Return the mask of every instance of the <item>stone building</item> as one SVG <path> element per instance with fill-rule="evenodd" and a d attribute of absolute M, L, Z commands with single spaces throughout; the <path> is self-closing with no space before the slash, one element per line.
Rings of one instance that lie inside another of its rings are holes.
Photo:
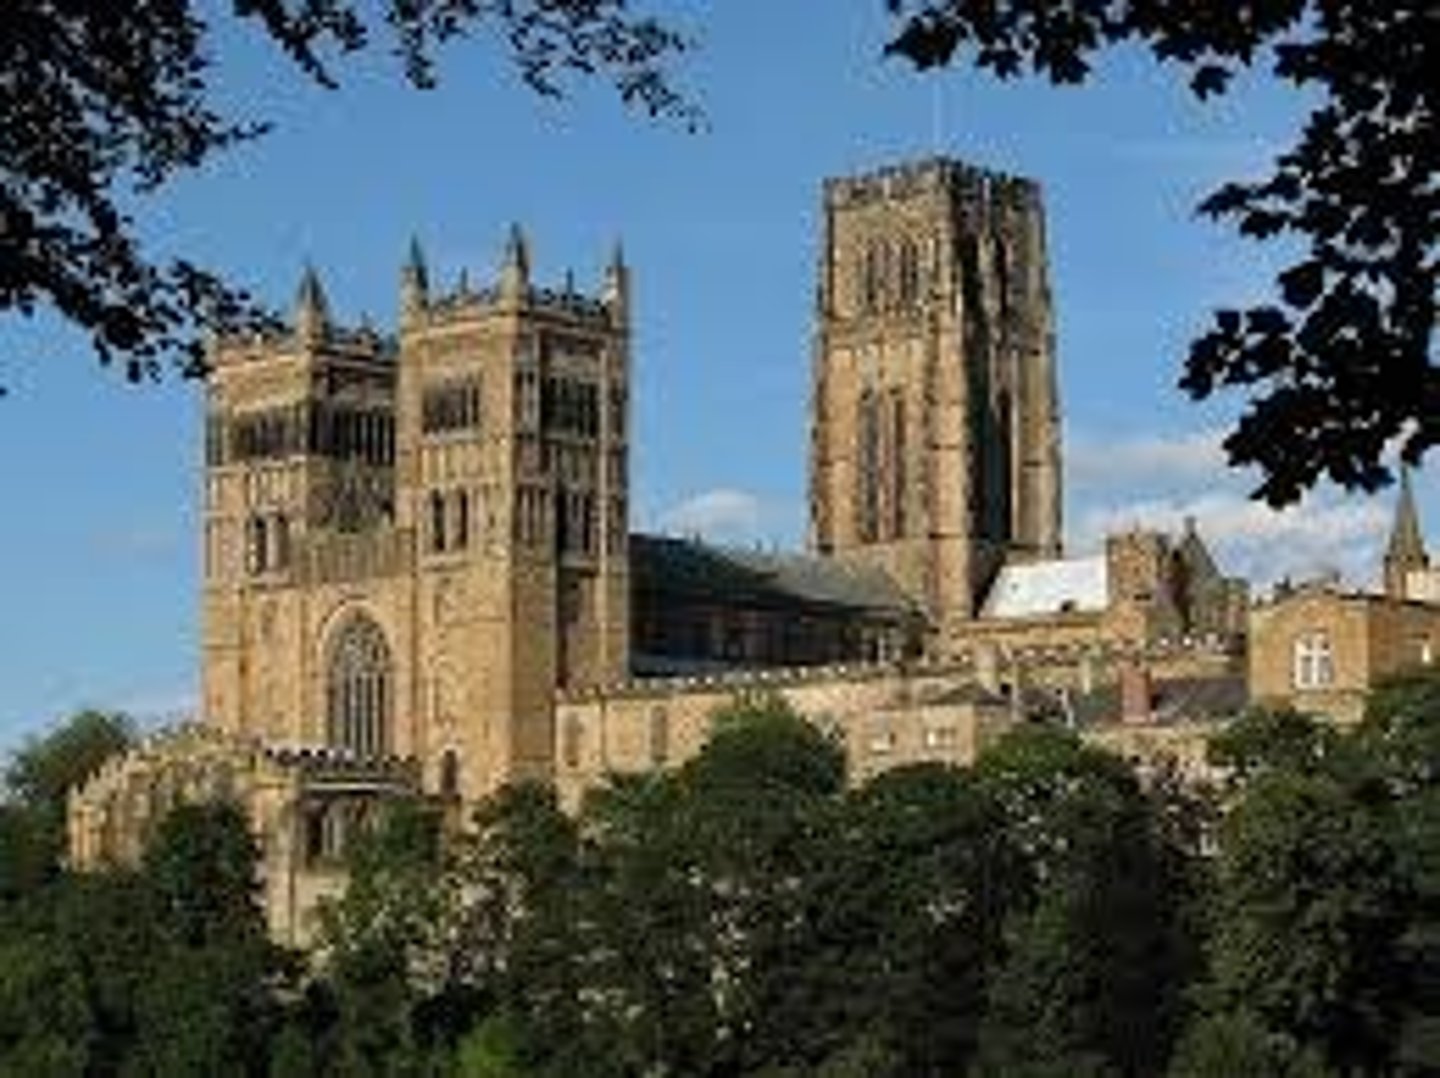
<path fill-rule="evenodd" d="M 1383 591 L 1378 594 L 1346 589 L 1336 578 L 1280 587 L 1272 597 L 1251 609 L 1249 628 L 1249 679 L 1252 699 L 1260 703 L 1291 707 L 1347 724 L 1363 717 L 1366 692 L 1381 678 L 1409 668 L 1429 666 L 1440 660 L 1440 589 L 1429 563 L 1408 472 L 1402 472 L 1401 488 L 1382 565 Z"/>
<path fill-rule="evenodd" d="M 670 765 L 702 745 L 714 706 L 737 694 L 776 690 L 845 740 L 857 778 L 914 758 L 966 762 L 997 729 L 1040 713 L 1080 726 L 1188 721 L 1232 703 L 1244 673 L 1245 586 L 1221 574 L 1192 526 L 1177 538 L 1142 531 L 1113 536 L 1099 555 L 1067 559 L 1061 548 L 1060 418 L 1042 204 L 1036 184 L 934 159 L 824 184 L 811 396 L 810 550 L 768 554 L 629 532 L 631 271 L 616 251 L 595 294 L 534 283 L 526 237 L 513 230 L 491 283 L 437 289 L 416 246 L 400 272 L 397 332 L 338 325 L 314 270 L 306 270 L 284 331 L 218 343 L 206 395 L 201 737 L 161 739 L 116 763 L 72 799 L 72 853 L 80 865 L 133 856 L 154 808 L 174 796 L 235 796 L 248 807 L 265 855 L 272 924 L 285 939 L 304 939 L 307 911 L 331 886 L 336 850 L 370 805 L 405 792 L 471 803 L 512 779 L 556 780 L 571 798 L 610 771 Z M 198 753 L 221 782 L 187 782 Z"/>

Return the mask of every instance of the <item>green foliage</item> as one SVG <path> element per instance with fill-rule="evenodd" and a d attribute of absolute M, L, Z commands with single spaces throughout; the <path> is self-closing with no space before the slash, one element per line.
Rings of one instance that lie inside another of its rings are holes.
<path fill-rule="evenodd" d="M 1248 711 L 1229 727 L 1211 739 L 1207 754 L 1210 765 L 1226 768 L 1240 785 L 1258 775 L 1280 771 L 1291 771 L 1308 774 L 1335 767 L 1345 768 L 1344 762 L 1336 763 L 1334 757 L 1347 751 L 1349 745 L 1334 728 L 1308 715 L 1289 709 L 1274 710 L 1259 708 Z"/>
<path fill-rule="evenodd" d="M 793 794 L 829 797 L 839 793 L 845 782 L 845 757 L 843 749 L 793 710 L 781 696 L 770 695 L 736 700 L 717 711 L 712 720 L 712 735 L 702 752 L 684 767 L 685 780 L 701 789 L 708 796 L 726 797 L 730 794 L 774 791 L 784 797 Z"/>
<path fill-rule="evenodd" d="M 1251 1014 L 1240 1010 L 1234 1013 L 1202 1018 L 1191 1026 L 1180 1043 L 1168 1073 L 1170 1078 L 1328 1078 L 1331 1073 L 1313 1052 L 1304 1052 L 1290 1039 L 1270 1031 Z"/>
<path fill-rule="evenodd" d="M 1162 773 L 1142 784 L 1126 762 L 1053 727 L 1020 727 L 964 772 L 933 764 L 900 768 L 847 788 L 839 748 L 775 698 L 740 700 L 719 715 L 713 740 L 675 771 L 614 778 L 568 815 L 546 785 L 509 786 L 481 805 L 470 830 L 446 836 L 439 813 L 420 803 L 396 803 L 350 852 L 351 887 L 324 912 L 323 952 L 308 976 L 268 942 L 257 902 L 254 844 L 234 806 L 181 807 L 158 824 L 138 870 L 47 878 L 10 905 L 0 924 L 0 1074 L 460 1075 L 611 1078 L 640 1074 L 806 1078 L 1225 1076 L 1433 1075 L 1440 1064 L 1440 795 L 1431 748 L 1440 713 L 1431 676 L 1415 674 L 1381 688 L 1361 728 L 1343 733 L 1290 713 L 1255 713 L 1238 722 L 1214 749 L 1233 774 L 1220 826 L 1207 831 L 1209 806 Z"/>
<path fill-rule="evenodd" d="M 15 752 L 3 771 L 0 802 L 0 905 L 34 891 L 57 874 L 65 851 L 65 814 L 69 790 L 91 776 L 107 758 L 124 750 L 134 741 L 134 730 L 129 718 L 119 714 L 83 710 L 43 737 L 33 738 Z"/>
<path fill-rule="evenodd" d="M 1074 735 L 1054 728 L 1017 728 L 979 759 L 976 778 L 1000 806 L 1007 832 L 1025 860 L 1025 882 L 1008 920 L 1004 963 L 991 978 L 975 1073 L 980 1075 L 1149 1074 L 1161 1069 L 1180 1021 L 1182 992 L 1193 973 L 1194 947 L 1184 936 L 1188 924 L 1180 851 L 1166 850 L 1156 802 L 1145 794 L 1127 765 L 1120 758 L 1083 745 Z"/>
<path fill-rule="evenodd" d="M 1436 782 L 1440 697 L 1433 672 L 1405 673 L 1375 688 L 1361 727 L 1345 733 L 1292 713 L 1250 715 L 1216 743 L 1216 758 L 1235 769 L 1234 800 L 1219 835 L 1208 981 L 1200 997 L 1205 1007 L 1176 1061 L 1201 1074 L 1226 1044 L 1264 1060 L 1267 1052 L 1294 1051 L 1275 1065 L 1277 1073 L 1432 1073 L 1440 1063 L 1435 1034 L 1440 1016 L 1440 789 Z M 1228 1036 L 1206 1056 L 1206 1027 Z"/>
<path fill-rule="evenodd" d="M 514 1023 L 501 1016 L 489 1016 L 464 1037 L 459 1046 L 456 1058 L 456 1072 L 460 1078 L 526 1078 L 529 1073 L 522 1065 Z"/>
<path fill-rule="evenodd" d="M 1330 776 L 1290 771 L 1267 775 L 1252 783 L 1225 821 L 1221 843 L 1217 927 L 1212 945 L 1214 992 L 1226 1009 L 1245 1006 L 1270 1027 L 1320 1051 L 1337 1068 L 1375 1069 L 1383 1064 L 1394 1036 L 1397 941 L 1403 931 L 1406 884 L 1393 842 L 1389 816 L 1362 802 L 1342 782 Z"/>
<path fill-rule="evenodd" d="M 441 813 L 425 803 L 402 801 L 385 806 L 374 827 L 354 837 L 346 855 L 350 881 L 341 899 L 321 906 L 320 952 L 324 957 L 321 1014 L 311 1013 L 311 1025 L 320 1028 L 340 1074 L 426 1074 L 433 1061 L 453 1055 L 455 1043 L 477 1017 L 466 990 L 457 985 L 454 964 L 443 937 L 451 919 L 454 897 L 448 876 Z"/>
<path fill-rule="evenodd" d="M 88 710 L 77 713 L 48 735 L 31 740 L 16 753 L 4 772 L 4 784 L 11 797 L 26 805 L 63 813 L 67 792 L 95 772 L 106 759 L 125 750 L 134 740 L 134 724 L 123 714 Z"/>
<path fill-rule="evenodd" d="M 1201 400 L 1225 386 L 1255 387 L 1249 409 L 1225 442 L 1232 463 L 1258 465 L 1264 478 L 1256 493 L 1276 505 L 1292 502 L 1324 474 L 1342 485 L 1374 490 L 1390 478 L 1384 457 L 1393 438 L 1412 464 L 1437 441 L 1434 336 L 1437 319 L 1437 272 L 1433 254 L 1440 240 L 1440 206 L 1433 194 L 1440 164 L 1434 117 L 1440 110 L 1440 35 L 1433 0 L 1196 0 L 1178 5 L 1129 0 L 1059 5 L 1047 0 L 886 0 L 901 26 L 889 48 L 923 68 L 946 64 L 961 54 L 1003 78 L 1030 70 L 1059 84 L 1083 82 L 1101 50 L 1138 43 L 1166 68 L 1178 70 L 1201 99 L 1223 92 L 1241 70 L 1264 65 L 1274 77 L 1306 91 L 1311 113 L 1296 143 L 1277 155 L 1270 177 L 1224 185 L 1201 204 L 1203 214 L 1230 221 L 1243 237 L 1303 241 L 1295 260 L 1277 274 L 1272 302 L 1215 312 L 1211 329 L 1191 345 L 1181 386 Z"/>
<path fill-rule="evenodd" d="M 973 1054 L 983 1011 L 986 981 L 1000 954 L 1003 922 L 1022 885 L 1024 866 L 1007 834 L 999 808 L 968 774 L 938 765 L 915 765 L 882 774 L 850 797 L 841 835 L 823 868 L 817 919 L 825 945 L 834 952 L 829 997 L 844 1033 L 866 1032 L 834 1049 L 825 1066 L 844 1069 L 843 1060 L 870 1059 L 876 1074 L 921 1075 L 960 1073 Z M 887 1069 L 878 1069 L 877 1055 L 891 1061 Z M 809 1017 L 812 1023 L 830 1017 L 823 1013 Z"/>
<path fill-rule="evenodd" d="M 446 43 L 468 36 L 493 36 L 527 85 L 540 93 L 555 96 L 577 71 L 610 80 L 626 102 L 695 124 L 698 111 L 669 86 L 663 65 L 687 46 L 684 39 L 654 19 L 633 15 L 623 0 L 393 0 L 372 4 L 349 0 L 273 0 L 239 3 L 218 12 L 193 0 L 128 0 L 120 5 L 93 0 L 57 5 L 46 0 L 8 0 L 0 56 L 7 79 L 0 86 L 0 127 L 8 133 L 0 166 L 0 220 L 5 221 L 0 313 L 30 313 L 44 304 L 88 334 L 102 362 L 119 361 L 132 381 L 159 373 L 162 359 L 177 358 L 188 375 L 204 373 L 204 332 L 268 326 L 275 320 L 250 297 L 184 257 L 160 261 L 146 250 L 130 213 L 158 188 L 268 130 L 266 123 L 236 122 L 222 114 L 214 87 L 225 23 L 248 24 L 319 87 L 335 88 L 339 58 L 363 50 L 377 35 L 388 39 L 412 85 L 433 85 L 435 53 Z"/>
<path fill-rule="evenodd" d="M 241 815 L 229 805 L 177 809 L 158 825 L 140 870 L 59 877 L 27 896 L 0 925 L 0 1073 L 245 1074 L 264 1071 L 264 1052 L 279 1013 L 276 992 L 290 971 L 286 960 L 268 940 L 255 889 L 255 850 Z"/>

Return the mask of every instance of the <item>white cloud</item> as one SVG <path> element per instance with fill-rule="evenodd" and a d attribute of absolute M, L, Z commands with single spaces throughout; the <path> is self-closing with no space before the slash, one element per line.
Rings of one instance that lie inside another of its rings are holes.
<path fill-rule="evenodd" d="M 742 489 L 721 487 L 699 493 L 658 514 L 655 519 L 656 527 L 664 533 L 701 537 L 714 542 L 745 545 L 763 542 L 770 545 L 795 546 L 802 528 L 803 512 L 799 506 L 788 501 L 772 500 Z"/>
<path fill-rule="evenodd" d="M 761 513 L 760 502 L 757 496 L 745 491 L 729 488 L 720 488 L 694 495 L 661 514 L 660 524 L 663 529 L 674 532 L 710 536 L 717 532 L 755 532 L 759 529 Z"/>
<path fill-rule="evenodd" d="M 1314 495 L 1284 510 L 1276 510 L 1233 491 L 1211 491 L 1186 498 L 1147 500 L 1094 505 L 1081 514 L 1074 532 L 1078 548 L 1095 548 L 1108 534 L 1139 526 L 1179 533 L 1187 517 L 1193 517 L 1201 534 L 1215 553 L 1225 571 L 1246 577 L 1262 588 L 1283 577 L 1301 578 L 1338 570 L 1351 585 L 1364 586 L 1374 583 L 1382 544 L 1389 522 L 1389 508 L 1377 500 Z"/>
<path fill-rule="evenodd" d="M 1070 539 L 1076 551 L 1096 550 L 1106 534 L 1140 526 L 1178 533 L 1191 516 L 1226 572 L 1244 576 L 1261 588 L 1283 577 L 1301 578 L 1338 570 L 1352 586 L 1371 586 L 1377 580 L 1381 548 L 1393 510 L 1392 499 L 1347 495 L 1327 486 L 1317 489 L 1298 504 L 1278 511 L 1247 497 L 1256 475 L 1227 466 L 1221 445 L 1225 431 L 1215 428 L 1186 432 L 1146 434 L 1108 443 L 1089 435 L 1072 439 L 1067 459 L 1072 497 Z"/>
<path fill-rule="evenodd" d="M 1228 468 L 1222 444 L 1226 432 L 1217 428 L 1192 432 L 1170 435 L 1150 435 L 1123 440 L 1105 440 L 1086 434 L 1076 435 L 1067 445 L 1065 460 L 1067 479 L 1077 487 L 1152 484 L 1191 483 L 1214 480 Z"/>

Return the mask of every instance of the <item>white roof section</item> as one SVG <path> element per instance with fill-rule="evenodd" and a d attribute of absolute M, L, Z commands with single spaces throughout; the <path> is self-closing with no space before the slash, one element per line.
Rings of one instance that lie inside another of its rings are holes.
<path fill-rule="evenodd" d="M 984 603 L 981 618 L 1021 618 L 1043 616 L 1064 612 L 1097 612 L 1105 609 L 1109 598 L 1107 557 L 1102 554 L 1094 556 L 1009 565 L 1002 568 Z"/>

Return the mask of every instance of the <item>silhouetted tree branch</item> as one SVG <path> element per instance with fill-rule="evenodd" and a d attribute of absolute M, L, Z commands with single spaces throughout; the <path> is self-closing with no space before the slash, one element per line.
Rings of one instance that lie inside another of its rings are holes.
<path fill-rule="evenodd" d="M 237 144 L 263 135 L 267 124 L 228 118 L 213 107 L 211 80 L 217 64 L 206 10 L 195 0 L 9 0 L 0 28 L 0 313 L 30 314 L 47 305 L 89 334 L 102 363 L 118 363 L 132 381 L 156 375 L 167 358 L 177 358 L 188 375 L 202 372 L 205 330 L 264 327 L 272 318 L 249 294 L 188 259 L 158 260 L 140 243 L 131 209 L 167 181 Z M 336 62 L 382 35 L 390 39 L 408 80 L 417 87 L 433 86 L 435 49 L 454 38 L 486 33 L 500 37 L 525 84 L 543 95 L 560 95 L 572 73 L 611 80 L 625 103 L 695 124 L 698 111 L 667 82 L 663 64 L 687 46 L 683 38 L 654 19 L 633 14 L 626 0 L 236 0 L 228 17 L 255 21 L 306 77 L 323 87 L 337 87 Z"/>

